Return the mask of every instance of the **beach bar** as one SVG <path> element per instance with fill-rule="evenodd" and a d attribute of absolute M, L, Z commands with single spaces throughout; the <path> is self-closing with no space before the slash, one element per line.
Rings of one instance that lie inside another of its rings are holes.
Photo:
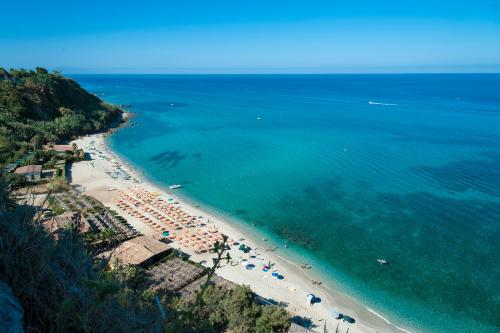
<path fill-rule="evenodd" d="M 170 246 L 151 237 L 147 236 L 139 236 L 126 241 L 125 241 L 113 250 L 107 251 L 99 255 L 102 259 L 108 260 L 108 265 L 111 267 L 131 265 L 145 267 L 153 263 L 162 258 L 172 250 Z"/>

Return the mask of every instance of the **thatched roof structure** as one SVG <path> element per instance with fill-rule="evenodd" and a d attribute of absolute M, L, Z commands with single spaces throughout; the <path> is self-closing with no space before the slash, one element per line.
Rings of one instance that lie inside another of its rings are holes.
<path fill-rule="evenodd" d="M 55 235 L 59 232 L 67 228 L 73 228 L 77 230 L 82 233 L 87 233 L 90 229 L 90 225 L 82 215 L 71 211 L 67 211 L 60 215 L 55 216 L 46 221 L 42 223 L 42 226 L 50 233 Z"/>
<path fill-rule="evenodd" d="M 156 291 L 171 292 L 175 292 L 191 283 L 204 275 L 204 270 L 190 262 L 184 261 L 178 258 L 174 258 L 160 263 L 148 269 L 147 272 L 150 278 L 148 280 L 148 287 Z"/>
<path fill-rule="evenodd" d="M 205 270 L 201 267 L 192 262 L 182 260 L 179 258 L 172 258 L 149 268 L 146 272 L 148 276 L 146 287 L 158 292 L 177 293 L 183 296 L 190 294 L 200 289 L 202 285 L 206 282 L 206 277 Z M 217 285 L 230 289 L 237 285 L 216 275 L 215 275 L 209 283 Z"/>
<path fill-rule="evenodd" d="M 125 241 L 112 250 L 104 252 L 98 256 L 109 260 L 108 264 L 112 267 L 118 265 L 135 265 L 144 267 L 162 257 L 171 251 L 171 247 L 168 245 L 152 238 L 148 236 L 139 236 L 126 241 Z"/>
<path fill-rule="evenodd" d="M 187 285 L 183 288 L 179 290 L 179 293 L 183 296 L 185 296 L 194 292 L 200 289 L 202 285 L 206 282 L 206 277 L 204 276 L 200 278 Z M 231 289 L 235 287 L 237 285 L 236 284 L 217 275 L 216 275 L 211 279 L 210 284 L 213 285 L 217 285 L 227 289 Z"/>

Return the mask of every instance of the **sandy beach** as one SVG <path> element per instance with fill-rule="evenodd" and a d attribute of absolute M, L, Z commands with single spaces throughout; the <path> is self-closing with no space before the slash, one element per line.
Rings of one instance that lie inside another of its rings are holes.
<path fill-rule="evenodd" d="M 217 230 L 234 241 L 250 246 L 252 250 L 248 253 L 241 252 L 237 246 L 232 246 L 230 252 L 233 262 L 224 265 L 217 272 L 220 276 L 235 283 L 249 285 L 254 292 L 267 299 L 287 304 L 287 308 L 292 314 L 309 319 L 313 324 L 312 330 L 322 332 L 325 325 L 329 332 L 334 332 L 338 326 L 339 332 L 380 332 L 409 332 L 392 324 L 359 302 L 344 294 L 312 282 L 318 280 L 313 271 L 291 262 L 269 250 L 263 240 L 253 239 L 237 228 L 232 223 L 181 199 L 175 195 L 175 190 L 167 190 L 160 188 L 149 182 L 112 152 L 105 143 L 105 134 L 96 134 L 73 141 L 91 155 L 91 159 L 73 164 L 70 178 L 72 185 L 77 185 L 83 193 L 93 196 L 125 217 L 137 230 L 146 235 L 161 238 L 162 234 L 159 223 L 147 223 L 130 209 L 131 204 L 127 200 L 136 194 L 143 197 L 155 195 L 165 205 L 196 219 L 201 226 L 198 230 Z M 172 224 L 172 234 L 184 235 L 184 239 L 172 237 L 172 246 L 190 255 L 191 259 L 210 266 L 212 255 L 204 251 L 196 251 L 186 239 L 186 231 L 175 231 L 184 227 Z M 351 324 L 333 318 L 333 309 L 354 318 L 356 322 Z M 313 294 L 320 298 L 321 302 L 310 305 L 307 298 L 307 294 Z M 159 208 L 151 206 L 144 208 L 156 215 Z M 275 263 L 267 272 L 263 271 L 263 267 L 270 262 Z M 282 280 L 274 276 L 272 272 L 282 276 Z"/>

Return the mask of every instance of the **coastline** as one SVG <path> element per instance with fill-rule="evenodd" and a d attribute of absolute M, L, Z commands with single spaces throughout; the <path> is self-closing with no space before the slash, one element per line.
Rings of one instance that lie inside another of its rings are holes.
<path fill-rule="evenodd" d="M 233 282 L 250 286 L 253 291 L 264 298 L 288 304 L 287 308 L 291 313 L 311 320 L 314 326 L 313 330 L 322 331 L 324 326 L 330 330 L 335 330 L 338 324 L 339 331 L 362 332 L 409 332 L 404 329 L 396 326 L 382 316 L 351 297 L 322 285 L 314 285 L 311 280 L 315 278 L 314 274 L 304 271 L 299 265 L 276 253 L 264 251 L 265 244 L 255 236 L 243 230 L 218 214 L 206 209 L 199 207 L 188 200 L 181 198 L 170 191 L 150 181 L 122 158 L 112 151 L 106 142 L 106 136 L 112 132 L 86 136 L 73 141 L 86 151 L 92 147 L 102 152 L 102 158 L 88 160 L 74 164 L 72 168 L 72 185 L 80 185 L 85 193 L 95 197 L 106 205 L 122 213 L 112 198 L 116 195 L 115 190 L 124 190 L 133 186 L 140 186 L 150 191 L 160 193 L 162 197 L 169 197 L 179 202 L 178 206 L 191 215 L 202 216 L 207 219 L 223 233 L 234 239 L 245 238 L 244 243 L 261 252 L 266 262 L 271 261 L 285 278 L 281 281 L 276 280 L 264 274 L 257 269 L 253 271 L 246 270 L 243 266 L 226 264 L 217 271 L 218 275 Z M 112 161 L 119 163 L 133 178 L 129 180 L 111 178 L 104 171 L 113 167 Z M 211 254 L 196 254 L 174 241 L 170 245 L 190 255 L 192 260 L 199 262 L 211 262 Z M 155 236 L 155 231 L 137 219 L 124 215 L 135 228 L 144 234 Z M 356 323 L 348 324 L 333 318 L 332 308 L 356 319 Z M 321 298 L 321 302 L 312 306 L 307 305 L 307 296 L 310 292 Z M 231 256 L 235 259 L 242 256 L 234 246 L 231 251 Z M 128 113 L 124 113 L 124 119 L 129 118 Z M 133 182 L 134 177 L 139 183 Z"/>

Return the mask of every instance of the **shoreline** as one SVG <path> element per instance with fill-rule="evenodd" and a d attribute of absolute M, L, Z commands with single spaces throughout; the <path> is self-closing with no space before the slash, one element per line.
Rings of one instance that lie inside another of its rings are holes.
<path fill-rule="evenodd" d="M 350 296 L 324 285 L 316 285 L 311 282 L 317 276 L 302 269 L 299 264 L 277 253 L 264 251 L 263 244 L 255 235 L 243 229 L 251 229 L 236 226 L 227 219 L 211 209 L 205 209 L 165 188 L 154 183 L 111 149 L 106 142 L 106 137 L 113 132 L 88 135 L 73 141 L 87 153 L 91 147 L 101 152 L 100 158 L 73 163 L 71 185 L 80 185 L 84 193 L 95 197 L 104 204 L 119 212 L 140 232 L 147 235 L 155 236 L 155 231 L 139 220 L 124 214 L 113 200 L 117 190 L 125 190 L 134 186 L 139 186 L 149 191 L 158 193 L 163 197 L 173 198 L 178 203 L 178 207 L 194 216 L 201 216 L 215 226 L 223 233 L 234 239 L 244 239 L 244 243 L 250 246 L 256 251 L 262 252 L 260 256 L 265 257 L 264 262 L 272 261 L 285 279 L 281 281 L 275 280 L 257 269 L 250 271 L 239 265 L 224 264 L 216 273 L 222 277 L 235 283 L 248 285 L 259 296 L 288 304 L 287 308 L 292 314 L 310 319 L 313 324 L 312 331 L 322 331 L 324 326 L 330 330 L 335 330 L 338 324 L 339 331 L 362 332 L 410 332 L 405 329 L 397 326 L 381 315 Z M 192 261 L 211 263 L 211 254 L 197 254 L 174 241 L 170 245 L 190 255 Z M 117 163 L 131 176 L 131 180 L 111 178 L 105 171 L 113 168 L 113 162 Z M 348 324 L 331 316 L 333 309 L 355 318 L 357 323 Z M 321 302 L 309 307 L 307 303 L 307 296 L 311 292 L 321 298 Z M 233 246 L 230 252 L 233 259 L 239 258 L 243 260 L 243 255 Z M 124 113 L 124 119 L 130 118 L 129 113 Z"/>

